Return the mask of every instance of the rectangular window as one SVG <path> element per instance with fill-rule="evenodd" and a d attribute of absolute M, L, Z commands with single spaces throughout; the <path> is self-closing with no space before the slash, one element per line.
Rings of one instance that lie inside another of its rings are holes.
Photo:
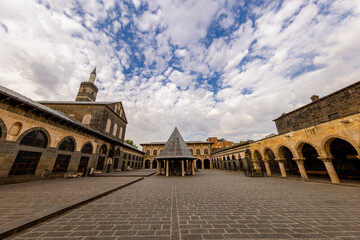
<path fill-rule="evenodd" d="M 300 127 L 299 125 L 295 125 L 294 127 L 293 125 L 293 130 L 297 130 L 301 128 Z"/>
<path fill-rule="evenodd" d="M 104 166 L 105 157 L 99 157 L 98 160 L 96 170 L 103 170 Z"/>
<path fill-rule="evenodd" d="M 196 154 L 200 154 L 200 149 L 196 149 Z"/>
<path fill-rule="evenodd" d="M 331 120 L 333 120 L 339 118 L 339 114 L 337 112 L 329 115 L 328 114 L 328 118 Z"/>
<path fill-rule="evenodd" d="M 59 154 L 57 157 L 56 161 L 53 168 L 53 173 L 66 173 L 70 162 L 71 156 L 69 155 L 65 155 Z"/>
<path fill-rule="evenodd" d="M 16 175 L 30 175 L 28 174 L 34 175 L 39 161 L 42 154 L 41 152 L 37 152 L 19 151 L 9 173 L 9 176 Z"/>
<path fill-rule="evenodd" d="M 147 150 L 146 153 L 146 155 L 150 155 L 150 150 Z"/>
<path fill-rule="evenodd" d="M 208 154 L 208 149 L 206 147 L 204 150 L 204 154 Z"/>

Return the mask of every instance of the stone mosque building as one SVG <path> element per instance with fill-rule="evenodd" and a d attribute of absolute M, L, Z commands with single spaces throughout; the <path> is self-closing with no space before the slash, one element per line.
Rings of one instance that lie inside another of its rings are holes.
<path fill-rule="evenodd" d="M 143 160 L 144 152 L 124 143 L 127 121 L 122 102 L 95 102 L 98 90 L 95 84 L 96 72 L 96 67 L 91 73 L 88 81 L 81 83 L 75 102 L 46 101 L 40 102 L 34 101 L 4 87 L 0 86 L 0 184 L 30 181 L 49 178 L 63 177 L 66 172 L 77 175 L 86 175 L 91 167 L 98 172 L 107 172 L 141 168 Z"/>
<path fill-rule="evenodd" d="M 279 134 L 272 134 L 260 140 L 244 142 L 220 149 L 212 148 L 213 142 L 191 141 L 185 143 L 176 127 L 168 142 L 159 142 L 141 143 L 143 152 L 124 142 L 127 120 L 122 102 L 96 102 L 98 90 L 95 84 L 96 67 L 91 73 L 88 81 L 81 83 L 75 101 L 34 101 L 4 87 L 0 86 L 0 184 L 12 183 L 62 177 L 67 174 L 74 175 L 87 175 L 91 167 L 98 173 L 144 168 L 156 169 L 157 173 L 171 176 L 194 175 L 196 170 L 205 169 L 232 170 L 246 173 L 251 176 L 280 176 L 285 178 L 289 176 L 297 177 L 304 180 L 321 178 L 338 184 L 344 179 L 360 179 L 360 81 L 321 98 L 317 96 L 311 97 L 312 102 L 304 106 L 282 115 L 274 120 Z"/>

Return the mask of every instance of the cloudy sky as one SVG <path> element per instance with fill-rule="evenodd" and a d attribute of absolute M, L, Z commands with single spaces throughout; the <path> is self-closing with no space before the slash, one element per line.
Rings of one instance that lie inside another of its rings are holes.
<path fill-rule="evenodd" d="M 134 140 L 136 144 L 152 141 L 166 141 L 176 125 L 186 140 L 204 140 L 209 136 L 223 137 L 236 142 L 247 139 L 259 139 L 271 133 L 277 133 L 273 120 L 284 113 L 310 102 L 310 96 L 314 94 L 322 96 L 360 80 L 360 0 L 296 0 L 290 1 L 194 0 L 190 1 L 168 0 L 125 0 L 119 1 L 97 0 L 39 1 L 21 0 L 0 0 L 0 84 L 35 100 L 74 100 L 80 83 L 87 80 L 94 66 L 98 65 L 98 75 L 96 83 L 99 88 L 98 101 L 118 100 L 123 102 L 129 123 L 127 128 L 126 137 Z"/>

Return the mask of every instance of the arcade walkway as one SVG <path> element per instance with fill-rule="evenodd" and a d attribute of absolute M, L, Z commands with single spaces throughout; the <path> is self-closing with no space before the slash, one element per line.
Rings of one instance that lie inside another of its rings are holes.
<path fill-rule="evenodd" d="M 140 181 L 53 219 L 12 236 L 10 239 L 139 239 L 288 239 L 360 239 L 360 210 L 359 206 L 360 194 L 360 188 L 276 178 L 253 178 L 245 177 L 242 173 L 216 170 L 201 170 L 196 176 L 182 177 L 163 177 L 155 176 L 147 177 Z"/>

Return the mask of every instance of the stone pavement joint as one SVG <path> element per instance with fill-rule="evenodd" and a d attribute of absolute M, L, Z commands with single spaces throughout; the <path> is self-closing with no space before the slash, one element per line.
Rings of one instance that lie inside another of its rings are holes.
<path fill-rule="evenodd" d="M 12 236 L 11 239 L 35 240 L 76 239 L 82 240 L 91 239 L 97 240 L 106 239 L 126 240 L 159 239 L 179 239 L 183 240 L 218 239 L 307 239 L 356 240 L 360 239 L 360 209 L 358 205 L 360 194 L 358 188 L 318 183 L 286 180 L 277 178 L 249 178 L 238 172 L 207 170 L 202 170 L 194 176 L 184 177 L 172 177 L 152 176 L 134 184 L 54 218 Z"/>
<path fill-rule="evenodd" d="M 102 192 L 93 194 L 89 196 L 83 197 L 74 201 L 64 204 L 60 206 L 51 208 L 45 211 L 28 216 L 16 221 L 5 224 L 0 226 L 0 239 L 7 237 L 43 222 L 50 219 L 65 213 L 80 206 L 110 194 L 122 188 L 126 187 L 139 181 L 145 179 L 142 177 L 134 178 L 130 179 L 124 183 L 115 187 Z M 15 185 L 10 185 L 13 187 L 18 187 Z M 37 184 L 34 182 L 30 184 Z M 24 201 L 24 199 L 21 200 Z"/>

